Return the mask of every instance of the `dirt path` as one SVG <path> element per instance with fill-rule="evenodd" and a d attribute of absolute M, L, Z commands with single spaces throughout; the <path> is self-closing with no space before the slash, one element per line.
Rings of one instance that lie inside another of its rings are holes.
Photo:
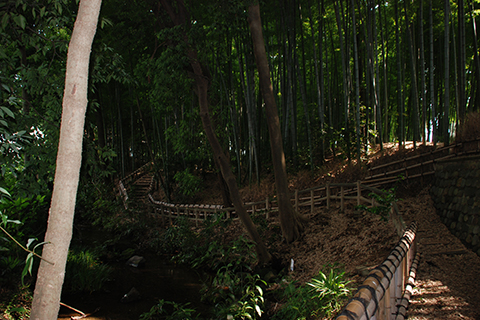
<path fill-rule="evenodd" d="M 444 225 L 435 211 L 431 198 L 425 189 L 416 197 L 400 203 L 400 210 L 404 212 L 404 217 L 406 221 L 416 220 L 418 224 L 418 249 L 421 254 L 421 258 L 416 279 L 416 284 L 407 315 L 409 319 L 467 319 L 476 320 L 480 319 L 480 257 L 465 247 Z"/>

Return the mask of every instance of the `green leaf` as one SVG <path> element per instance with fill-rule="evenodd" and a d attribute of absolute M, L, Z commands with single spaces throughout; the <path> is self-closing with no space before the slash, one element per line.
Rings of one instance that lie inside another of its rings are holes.
<path fill-rule="evenodd" d="M 25 29 L 26 25 L 26 20 L 24 16 L 22 15 L 17 15 L 19 16 L 14 16 L 13 19 L 16 24 L 23 29 Z"/>
<path fill-rule="evenodd" d="M 26 247 L 29 248 L 29 246 L 37 239 L 33 238 L 29 238 L 27 243 Z"/>
<path fill-rule="evenodd" d="M 40 17 L 43 17 L 44 16 L 46 11 L 46 7 L 42 7 L 40 10 Z"/>
<path fill-rule="evenodd" d="M 50 243 L 49 241 L 43 241 L 45 242 L 41 242 L 36 245 L 35 246 L 33 250 L 33 251 L 37 249 L 36 248 L 42 245 Z"/>
<path fill-rule="evenodd" d="M 8 108 L 3 106 L 0 108 L 9 116 L 13 118 L 15 118 L 15 117 L 14 113 Z"/>
<path fill-rule="evenodd" d="M 7 13 L 5 13 L 2 18 L 2 30 L 5 30 L 9 20 L 9 14 Z"/>
<path fill-rule="evenodd" d="M 7 223 L 9 223 L 20 224 L 18 225 L 22 224 L 22 222 L 18 220 L 7 220 Z"/>
<path fill-rule="evenodd" d="M 28 272 L 31 276 L 31 273 L 33 265 L 33 253 L 29 253 L 27 256 L 24 269 L 23 270 L 21 276 L 21 280 L 23 286 L 24 284 L 24 278 L 27 274 Z"/>
<path fill-rule="evenodd" d="M 1 187 L 0 188 L 0 193 L 4 193 L 2 194 L 6 195 L 10 197 L 11 196 L 9 192 L 5 189 Z"/>
<path fill-rule="evenodd" d="M 261 316 L 262 312 L 261 308 L 259 307 L 261 306 L 255 305 L 255 308 L 258 315 Z"/>

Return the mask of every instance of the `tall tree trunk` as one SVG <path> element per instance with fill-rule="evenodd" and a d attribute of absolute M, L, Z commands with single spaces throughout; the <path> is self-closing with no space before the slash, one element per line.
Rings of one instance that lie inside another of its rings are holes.
<path fill-rule="evenodd" d="M 437 132 L 436 130 L 437 124 L 437 120 L 435 104 L 435 97 L 434 74 L 435 76 L 434 69 L 434 50 L 433 27 L 433 19 L 432 0 L 430 0 L 429 7 L 429 29 L 430 51 L 430 65 L 429 69 L 430 73 L 430 93 L 431 115 L 432 139 L 434 145 L 436 145 L 436 140 L 437 142 L 436 136 Z"/>
<path fill-rule="evenodd" d="M 413 104 L 413 110 L 412 114 L 413 120 L 413 142 L 415 148 L 416 146 L 416 142 L 419 141 L 419 105 L 418 88 L 417 81 L 416 62 L 414 44 L 413 38 L 407 11 L 407 5 L 404 1 L 404 9 L 406 28 L 407 35 L 409 42 L 409 46 L 411 69 L 412 94 Z"/>
<path fill-rule="evenodd" d="M 460 126 L 462 126 L 465 119 L 466 107 L 466 103 L 465 92 L 466 88 L 465 65 L 466 55 L 465 51 L 466 47 L 465 36 L 465 19 L 464 0 L 458 0 L 458 46 L 459 50 L 458 67 L 458 82 L 457 86 L 458 90 L 458 98 L 459 112 L 458 119 L 459 117 Z"/>
<path fill-rule="evenodd" d="M 423 6 L 423 1 L 424 0 L 420 1 L 419 16 L 420 17 L 419 21 L 420 47 L 420 62 L 421 84 L 421 90 L 422 112 L 421 137 L 424 144 L 426 144 L 427 139 L 426 136 L 426 129 L 425 131 L 427 115 L 426 100 L 426 91 L 425 68 L 425 59 L 424 36 L 423 17 L 424 13 Z"/>
<path fill-rule="evenodd" d="M 101 0 L 82 0 L 79 5 L 79 9 L 68 50 L 62 116 L 53 192 L 45 240 L 46 244 L 43 249 L 42 255 L 46 260 L 41 260 L 36 283 L 30 320 L 52 320 L 57 319 L 67 257 L 72 234 L 73 221 L 82 155 L 82 144 L 87 103 L 88 81 L 88 70 L 91 47 L 95 33 L 101 4 Z M 50 260 L 53 264 L 45 262 Z"/>
<path fill-rule="evenodd" d="M 238 215 L 249 235 L 255 243 L 256 250 L 259 264 L 267 264 L 272 258 L 244 206 L 238 188 L 235 177 L 232 171 L 227 157 L 222 148 L 218 139 L 210 116 L 208 98 L 208 89 L 209 81 L 205 74 L 197 56 L 197 52 L 185 33 L 183 36 L 188 46 L 186 50 L 186 55 L 189 59 L 193 72 L 193 77 L 195 84 L 200 110 L 200 115 L 207 138 L 211 146 L 212 150 L 229 190 L 231 199 Z M 178 0 L 174 1 L 176 5 L 174 6 L 167 0 L 160 0 L 160 2 L 167 12 L 176 27 L 183 25 L 189 21 L 186 17 L 187 11 L 182 0 Z"/>
<path fill-rule="evenodd" d="M 338 6 L 338 0 L 334 0 L 334 6 L 335 12 L 339 37 L 340 51 L 341 51 L 342 67 L 343 77 L 342 75 L 343 83 L 343 92 L 342 96 L 343 100 L 343 107 L 344 115 L 346 148 L 347 148 L 347 156 L 350 162 L 351 158 L 350 144 L 349 129 L 349 91 L 348 82 L 347 61 L 348 61 L 343 39 L 344 39 L 344 34 L 341 17 Z M 343 16 L 343 10 L 342 13 Z"/>
<path fill-rule="evenodd" d="M 360 86 L 359 79 L 358 53 L 357 38 L 356 24 L 355 11 L 355 5 L 354 0 L 351 0 L 352 21 L 353 27 L 353 37 L 354 59 L 354 64 L 355 86 L 355 95 L 356 101 L 355 99 L 356 109 L 356 138 L 357 160 L 358 164 L 360 164 L 361 158 L 360 132 L 360 94 L 359 90 Z"/>
<path fill-rule="evenodd" d="M 443 138 L 445 146 L 449 145 L 449 111 L 450 107 L 449 76 L 449 62 L 450 58 L 449 49 L 449 32 L 450 26 L 449 22 L 450 14 L 450 0 L 444 0 L 445 7 L 444 14 L 444 28 L 445 40 L 444 47 L 444 64 L 445 70 L 444 93 L 444 104 L 443 127 Z"/>
<path fill-rule="evenodd" d="M 376 112 L 375 116 L 376 116 L 377 137 L 380 144 L 380 149 L 383 150 L 383 139 L 382 132 L 383 128 L 382 123 L 382 115 L 380 103 L 380 97 L 379 76 L 380 78 L 379 72 L 378 49 L 378 45 L 377 38 L 378 38 L 376 17 L 375 13 L 376 9 L 376 6 L 373 0 L 372 1 L 372 12 L 374 24 L 373 25 L 373 35 L 374 53 L 375 61 L 374 59 L 375 67 L 374 84 L 375 90 L 374 95 L 375 93 Z"/>
<path fill-rule="evenodd" d="M 312 15 L 311 8 L 309 0 L 308 7 L 309 17 L 309 21 L 311 28 L 311 34 L 313 46 L 314 67 L 318 109 L 320 126 L 320 159 L 323 164 L 325 157 L 325 150 L 324 129 L 325 123 L 324 96 L 323 73 L 323 52 L 322 48 L 323 44 L 323 17 L 322 6 L 319 5 L 319 13 L 320 11 L 319 20 L 319 32 L 318 51 L 320 53 L 317 60 L 317 53 L 315 39 L 315 35 Z"/>
<path fill-rule="evenodd" d="M 383 71 L 383 75 L 384 81 L 383 80 L 384 102 L 384 112 L 385 118 L 384 137 L 383 141 L 389 141 L 389 124 L 388 115 L 389 117 L 388 108 L 388 88 L 387 65 L 387 57 L 385 47 L 386 39 L 385 41 L 384 32 L 382 26 L 382 24 L 387 28 L 387 22 L 383 23 L 382 16 L 382 7 L 384 7 L 383 2 L 379 9 L 379 18 L 381 34 L 382 50 Z M 386 29 L 386 33 L 388 34 L 388 31 Z"/>
<path fill-rule="evenodd" d="M 287 180 L 285 158 L 277 108 L 273 93 L 273 89 L 271 84 L 269 68 L 264 43 L 260 13 L 260 9 L 258 4 L 249 6 L 248 13 L 248 19 L 253 42 L 255 57 L 259 74 L 259 81 L 264 101 L 270 138 L 271 151 L 274 170 L 282 233 L 287 243 L 293 242 L 300 237 L 303 230 L 302 218 L 294 209 L 291 203 Z"/>
<path fill-rule="evenodd" d="M 405 133 L 404 122 L 404 104 L 403 97 L 402 74 L 401 52 L 400 43 L 400 32 L 398 12 L 398 0 L 395 0 L 395 30 L 397 53 L 397 95 L 399 118 L 399 128 L 398 132 L 399 138 L 399 148 L 403 148 L 404 146 Z"/>

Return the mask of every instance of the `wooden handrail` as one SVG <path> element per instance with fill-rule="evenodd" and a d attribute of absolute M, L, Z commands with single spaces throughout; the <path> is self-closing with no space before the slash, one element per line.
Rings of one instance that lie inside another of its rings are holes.
<path fill-rule="evenodd" d="M 383 190 L 373 187 L 364 185 L 359 181 L 356 183 L 344 183 L 328 184 L 300 191 L 295 191 L 291 199 L 292 203 L 297 210 L 305 207 L 309 207 L 312 214 L 316 206 L 326 205 L 327 209 L 330 209 L 332 200 L 340 200 L 340 209 L 343 211 L 345 207 L 345 200 L 356 200 L 358 206 L 365 202 L 369 206 L 376 206 L 375 198 L 369 198 L 363 195 L 364 190 L 371 193 L 384 194 Z M 148 197 L 155 213 L 161 214 L 163 219 L 167 218 L 171 221 L 176 218 L 181 217 L 185 217 L 194 220 L 197 224 L 208 217 L 224 213 L 226 218 L 238 219 L 235 212 L 235 208 L 221 205 L 203 205 L 181 204 L 174 204 L 155 200 L 150 193 Z M 262 212 L 268 217 L 273 213 L 278 212 L 278 204 L 275 199 L 271 200 L 267 197 L 265 201 L 251 202 L 243 203 L 248 213 L 253 213 Z M 398 234 L 401 235 L 406 227 L 402 223 L 401 215 L 396 206 L 392 206 L 390 214 Z M 298 195 L 307 193 L 308 194 L 301 197 Z"/>
<path fill-rule="evenodd" d="M 418 259 L 414 260 L 416 256 L 416 234 L 417 226 L 414 221 L 405 232 L 400 240 L 383 263 L 371 270 L 369 274 L 353 296 L 336 318 L 337 320 L 360 319 L 382 319 L 393 320 L 402 315 L 404 307 L 404 299 L 409 299 L 408 290 L 411 290 L 412 275 L 415 274 L 418 263 Z"/>

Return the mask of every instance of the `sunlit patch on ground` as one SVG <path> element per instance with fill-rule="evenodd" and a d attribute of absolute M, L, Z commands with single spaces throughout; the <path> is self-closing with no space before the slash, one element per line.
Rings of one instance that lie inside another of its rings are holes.
<path fill-rule="evenodd" d="M 468 303 L 463 298 L 452 295 L 450 289 L 440 281 L 432 280 L 417 281 L 416 286 L 413 291 L 410 308 L 409 319 L 476 319 L 463 314 L 465 309 L 469 307 Z"/>
<path fill-rule="evenodd" d="M 428 193 L 423 191 L 416 196 L 415 201 L 404 201 L 399 203 L 400 211 L 404 213 L 404 219 L 408 221 L 416 220 L 419 227 L 417 234 L 418 238 L 418 249 L 421 255 L 413 294 L 407 314 L 408 319 L 461 319 L 476 320 L 480 319 L 480 288 L 478 284 L 480 272 L 480 257 L 465 247 L 444 225 L 436 213 L 431 199 Z"/>

